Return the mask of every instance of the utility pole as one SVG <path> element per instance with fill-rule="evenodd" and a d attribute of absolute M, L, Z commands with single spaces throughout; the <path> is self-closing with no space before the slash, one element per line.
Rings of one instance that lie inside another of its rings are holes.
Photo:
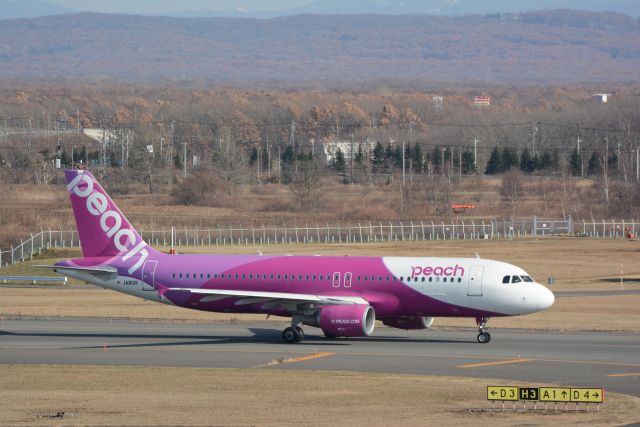
<path fill-rule="evenodd" d="M 579 129 L 578 127 L 577 147 L 578 156 L 580 160 L 581 168 L 581 176 L 584 176 L 584 166 L 582 160 L 581 152 L 581 148 L 580 144 L 584 141 L 580 138 L 580 134 Z"/>
<path fill-rule="evenodd" d="M 31 141 L 32 123 L 31 118 L 29 118 L 28 121 L 28 157 L 31 158 Z"/>
<path fill-rule="evenodd" d="M 173 147 L 175 143 L 175 122 L 176 121 L 172 120 L 170 130 L 171 128 L 171 136 L 169 152 L 170 163 L 172 164 L 172 168 L 175 167 L 174 164 L 175 163 L 172 158 L 173 157 L 172 153 Z"/>
<path fill-rule="evenodd" d="M 403 186 L 405 183 L 405 143 L 403 140 L 402 147 L 402 180 Z"/>
<path fill-rule="evenodd" d="M 478 139 L 476 138 L 474 138 L 474 174 L 478 175 L 477 168 L 477 147 Z"/>
<path fill-rule="evenodd" d="M 460 182 L 462 179 L 462 147 L 463 146 L 459 147 L 459 170 Z"/>
<path fill-rule="evenodd" d="M 537 129 L 535 125 L 536 124 L 532 124 L 532 158 L 535 157 L 535 151 L 536 135 Z"/>
<path fill-rule="evenodd" d="M 354 182 L 354 135 L 352 132 L 351 137 L 351 144 L 350 148 L 351 156 L 351 175 L 350 179 L 352 186 Z"/>
<path fill-rule="evenodd" d="M 415 147 L 413 147 L 412 140 L 412 124 L 413 124 L 410 120 L 409 125 L 409 146 L 413 151 Z M 409 159 L 409 163 L 410 179 L 412 183 L 413 181 L 413 175 L 412 164 L 413 158 L 412 160 L 413 154 Z M 412 151 L 411 151 L 412 154 L 414 152 Z"/>
<path fill-rule="evenodd" d="M 183 142 L 183 174 L 185 179 L 187 176 L 187 152 L 186 145 L 187 147 L 187 142 Z"/>
<path fill-rule="evenodd" d="M 636 182 L 639 183 L 640 183 L 640 148 L 639 146 L 636 150 Z"/>
<path fill-rule="evenodd" d="M 441 173 L 443 177 L 445 174 L 445 157 L 446 147 L 442 149 L 442 154 L 441 169 L 442 167 Z"/>
<path fill-rule="evenodd" d="M 295 138 L 296 124 L 295 120 L 292 120 L 291 127 L 291 138 L 290 142 L 292 146 L 293 154 L 294 152 L 294 159 L 295 157 Z"/>

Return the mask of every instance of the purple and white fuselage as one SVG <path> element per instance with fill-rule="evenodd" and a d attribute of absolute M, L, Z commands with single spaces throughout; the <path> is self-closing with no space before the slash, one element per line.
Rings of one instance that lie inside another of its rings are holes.
<path fill-rule="evenodd" d="M 424 329 L 430 326 L 434 317 L 471 317 L 477 320 L 479 327 L 478 341 L 484 343 L 491 339 L 484 327 L 489 317 L 522 315 L 543 310 L 553 305 L 554 296 L 547 288 L 535 282 L 520 268 L 503 262 L 474 258 L 434 258 L 323 256 L 223 255 L 172 255 L 161 253 L 148 246 L 105 192 L 90 172 L 79 170 L 64 171 L 83 252 L 83 258 L 67 260 L 54 265 L 57 272 L 106 288 L 155 301 L 198 310 L 233 313 L 259 313 L 292 317 L 291 327 L 284 329 L 283 338 L 288 342 L 300 342 L 303 338 L 302 324 L 320 327 L 327 337 L 372 335 L 376 318 L 388 326 L 403 329 Z"/>

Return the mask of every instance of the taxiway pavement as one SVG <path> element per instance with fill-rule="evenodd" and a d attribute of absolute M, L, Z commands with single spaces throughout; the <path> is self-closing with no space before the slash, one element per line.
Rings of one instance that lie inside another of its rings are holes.
<path fill-rule="evenodd" d="M 0 364 L 63 364 L 239 368 L 312 369 L 348 371 L 386 372 L 495 378 L 510 380 L 516 385 L 538 382 L 570 386 L 604 387 L 608 390 L 640 397 L 640 333 L 583 332 L 545 332 L 526 330 L 491 330 L 493 340 L 488 344 L 477 344 L 475 329 L 405 331 L 387 328 L 377 328 L 373 337 L 363 338 L 326 340 L 318 328 L 305 327 L 306 340 L 298 344 L 285 344 L 279 335 L 286 324 L 273 322 L 259 323 L 221 323 L 197 324 L 119 321 L 86 319 L 46 320 L 5 320 L 0 327 Z"/>

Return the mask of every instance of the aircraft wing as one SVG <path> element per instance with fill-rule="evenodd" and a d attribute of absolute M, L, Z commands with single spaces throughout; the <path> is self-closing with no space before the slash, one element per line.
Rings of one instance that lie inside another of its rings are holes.
<path fill-rule="evenodd" d="M 297 304 L 306 303 L 314 304 L 319 306 L 334 305 L 369 304 L 366 300 L 360 297 L 342 296 L 325 296 L 321 295 L 273 292 L 234 290 L 203 289 L 191 288 L 166 288 L 164 292 L 174 291 L 189 292 L 196 295 L 203 295 L 201 302 L 209 302 L 221 300 L 229 298 L 239 298 L 234 305 L 249 305 L 253 304 L 264 303 L 263 307 L 264 309 L 280 307 L 295 310 Z"/>

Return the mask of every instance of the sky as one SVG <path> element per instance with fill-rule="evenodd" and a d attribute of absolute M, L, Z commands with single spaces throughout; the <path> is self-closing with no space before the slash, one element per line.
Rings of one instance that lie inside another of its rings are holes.
<path fill-rule="evenodd" d="M 107 1 L 101 0 L 48 0 L 49 2 L 77 10 L 88 10 L 107 13 L 112 12 L 120 12 L 154 14 L 171 11 L 200 10 L 229 10 L 241 8 L 251 11 L 283 10 L 305 6 L 313 0 L 111 0 Z"/>

